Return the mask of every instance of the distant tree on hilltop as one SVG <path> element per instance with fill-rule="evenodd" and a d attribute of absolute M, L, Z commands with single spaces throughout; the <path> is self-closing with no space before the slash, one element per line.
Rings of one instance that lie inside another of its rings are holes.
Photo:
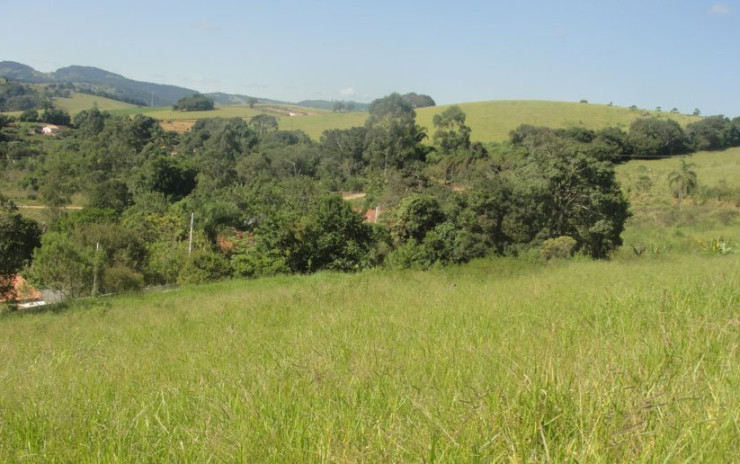
<path fill-rule="evenodd" d="M 436 106 L 436 102 L 429 95 L 419 94 L 413 92 L 403 95 L 403 97 L 413 108 L 418 108 Z"/>
<path fill-rule="evenodd" d="M 214 103 L 212 99 L 200 94 L 196 94 L 191 97 L 186 97 L 179 99 L 177 103 L 173 106 L 173 110 L 182 111 L 208 111 L 214 109 Z"/>

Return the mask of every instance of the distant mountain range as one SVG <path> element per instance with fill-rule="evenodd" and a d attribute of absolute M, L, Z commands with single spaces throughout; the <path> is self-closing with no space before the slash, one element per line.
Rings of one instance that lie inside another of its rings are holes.
<path fill-rule="evenodd" d="M 74 84 L 77 91 L 97 95 L 143 106 L 168 106 L 174 104 L 181 98 L 191 96 L 198 91 L 176 86 L 136 81 L 98 68 L 82 66 L 68 66 L 49 73 L 42 73 L 25 64 L 9 61 L 2 61 L 0 65 L 0 77 L 19 82 L 27 83 L 50 84 L 70 83 Z"/>
<path fill-rule="evenodd" d="M 132 80 L 120 75 L 99 68 L 84 66 L 68 66 L 49 73 L 40 72 L 30 66 L 12 61 L 0 61 L 0 77 L 17 82 L 39 84 L 74 84 L 76 91 L 96 95 L 142 106 L 171 106 L 180 99 L 200 92 L 196 90 L 172 85 L 166 85 Z M 204 94 L 214 99 L 215 104 L 224 105 L 246 105 L 252 97 L 245 95 L 219 93 Z M 326 109 L 332 109 L 334 102 L 323 100 L 313 100 L 297 103 L 301 106 Z M 264 98 L 254 97 L 263 103 L 287 103 Z M 366 104 L 356 103 L 354 108 L 361 110 L 367 108 Z"/>

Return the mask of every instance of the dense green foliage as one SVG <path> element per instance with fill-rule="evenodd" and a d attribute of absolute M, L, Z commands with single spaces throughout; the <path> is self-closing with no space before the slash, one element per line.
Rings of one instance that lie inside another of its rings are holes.
<path fill-rule="evenodd" d="M 716 129 L 728 134 L 722 143 L 734 143 L 733 121 L 693 126 L 685 131 L 671 120 L 638 119 L 627 132 L 615 127 L 594 131 L 582 128 L 554 129 L 522 125 L 511 133 L 510 142 L 486 145 L 470 142 L 471 131 L 462 108 L 453 106 L 435 116 L 432 135 L 417 123 L 414 106 L 405 95 L 391 94 L 372 103 L 364 126 L 326 131 L 318 142 L 301 132 L 281 129 L 275 116 L 261 112 L 250 119 L 201 119 L 184 135 L 164 131 L 156 120 L 143 115 L 116 116 L 94 107 L 76 114 L 72 128 L 54 138 L 31 135 L 21 128 L 35 123 L 5 121 L 0 144 L 3 165 L 16 176 L 15 185 L 33 199 L 53 208 L 46 219 L 48 229 L 29 274 L 37 283 L 76 296 L 134 290 L 144 286 L 177 282 L 200 282 L 232 276 L 250 277 L 329 270 L 354 271 L 381 265 L 427 269 L 439 265 L 462 263 L 484 256 L 525 254 L 558 237 L 575 242 L 568 251 L 605 259 L 621 245 L 624 225 L 629 216 L 628 205 L 615 179 L 614 163 L 635 157 L 670 156 L 692 148 Z M 363 211 L 380 211 L 376 226 L 363 221 Z M 340 192 L 363 192 L 352 204 L 341 199 Z M 58 208 L 80 201 L 86 209 L 68 213 Z M 192 215 L 194 228 L 191 241 L 189 223 Z"/>
<path fill-rule="evenodd" d="M 7 82 L 5 83 L 0 83 L 0 112 L 15 111 L 21 111 L 38 108 L 42 105 L 42 98 L 40 94 L 29 86 L 13 82 Z"/>
<path fill-rule="evenodd" d="M 13 300 L 12 287 L 13 277 L 30 261 L 34 249 L 40 245 L 41 232 L 36 222 L 22 217 L 14 203 L 0 194 L 0 298 L 9 297 Z"/>
<path fill-rule="evenodd" d="M 435 102 L 431 96 L 423 94 L 418 94 L 414 92 L 410 92 L 402 96 L 412 107 L 417 108 L 436 106 Z"/>
<path fill-rule="evenodd" d="M 208 111 L 214 109 L 214 100 L 208 97 L 200 94 L 196 94 L 190 97 L 184 97 L 178 100 L 177 103 L 173 105 L 173 109 L 179 111 Z"/>

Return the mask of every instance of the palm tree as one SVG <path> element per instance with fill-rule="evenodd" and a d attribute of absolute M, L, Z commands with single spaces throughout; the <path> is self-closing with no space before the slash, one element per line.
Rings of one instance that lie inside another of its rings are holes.
<path fill-rule="evenodd" d="M 696 165 L 692 163 L 687 163 L 685 159 L 681 159 L 681 166 L 679 170 L 675 170 L 670 173 L 668 177 L 669 185 L 677 190 L 677 203 L 680 208 L 680 206 L 683 198 L 689 194 L 697 185 L 697 174 L 692 168 Z"/>

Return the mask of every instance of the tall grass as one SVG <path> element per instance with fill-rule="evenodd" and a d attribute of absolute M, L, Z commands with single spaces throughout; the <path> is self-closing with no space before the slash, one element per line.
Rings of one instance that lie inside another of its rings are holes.
<path fill-rule="evenodd" d="M 165 461 L 316 462 L 332 461 L 407 462 L 577 461 L 582 462 L 732 460 L 738 451 L 740 368 L 737 363 L 740 323 L 737 256 L 681 256 L 614 262 L 577 261 L 544 265 L 504 259 L 429 272 L 372 272 L 347 276 L 323 274 L 306 277 L 228 282 L 164 293 L 137 295 L 79 303 L 60 313 L 25 314 L 0 318 L 0 356 L 5 362 L 0 375 L 0 454 L 10 460 L 37 462 Z"/>
<path fill-rule="evenodd" d="M 351 275 L 332 274 L 225 282 L 161 292 L 80 301 L 54 311 L 5 315 L 0 320 L 0 462 L 604 462 L 733 462 L 740 451 L 740 285 L 740 253 L 721 254 L 698 244 L 721 235 L 732 242 L 740 238 L 737 219 L 711 221 L 716 211 L 732 207 L 717 202 L 685 201 L 679 210 L 668 192 L 666 175 L 676 159 L 629 163 L 618 170 L 625 189 L 647 171 L 656 178 L 649 192 L 630 190 L 634 213 L 625 233 L 625 247 L 610 261 L 571 260 L 545 263 L 532 258 L 500 258 L 426 272 L 374 271 Z M 736 170 L 737 150 L 693 155 L 700 183 L 718 183 Z"/>

